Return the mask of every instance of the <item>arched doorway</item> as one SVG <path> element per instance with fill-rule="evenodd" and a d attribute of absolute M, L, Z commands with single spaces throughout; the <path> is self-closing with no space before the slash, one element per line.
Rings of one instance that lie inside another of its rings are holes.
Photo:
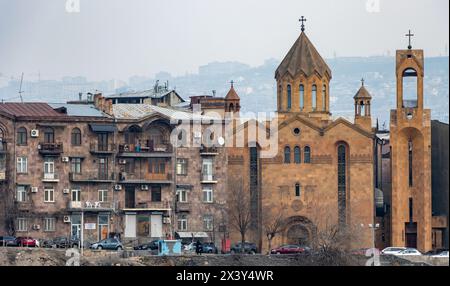
<path fill-rule="evenodd" d="M 287 243 L 290 244 L 296 244 L 300 245 L 309 246 L 311 245 L 310 233 L 306 226 L 301 224 L 297 224 L 292 226 L 288 229 L 286 237 L 287 239 Z"/>

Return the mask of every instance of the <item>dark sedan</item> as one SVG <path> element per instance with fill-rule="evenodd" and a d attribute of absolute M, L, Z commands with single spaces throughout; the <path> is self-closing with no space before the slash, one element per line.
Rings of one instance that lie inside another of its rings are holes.
<path fill-rule="evenodd" d="M 201 248 L 201 252 L 204 253 L 208 253 L 213 254 L 211 253 L 218 254 L 218 250 L 214 243 L 210 242 L 211 243 L 203 243 Z"/>
<path fill-rule="evenodd" d="M 142 245 L 136 246 L 135 245 L 134 250 L 157 250 L 158 248 L 158 240 L 155 240 L 148 243 L 140 244 Z"/>
<path fill-rule="evenodd" d="M 247 254 L 256 254 L 257 252 L 257 248 L 255 243 L 251 243 L 247 242 L 244 243 L 244 247 L 242 247 L 242 243 L 240 242 L 238 243 L 236 243 L 232 248 L 231 246 L 231 250 L 230 250 L 232 254 L 244 253 Z"/>
<path fill-rule="evenodd" d="M 12 236 L 0 236 L 0 246 L 18 246 L 16 242 L 16 238 Z"/>
<path fill-rule="evenodd" d="M 271 254 L 298 254 L 306 252 L 306 248 L 298 245 L 283 245 L 279 247 L 271 250 Z"/>

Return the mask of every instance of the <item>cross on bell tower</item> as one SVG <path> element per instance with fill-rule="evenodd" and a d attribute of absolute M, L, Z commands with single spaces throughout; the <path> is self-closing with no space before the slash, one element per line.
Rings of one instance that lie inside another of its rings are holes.
<path fill-rule="evenodd" d="M 412 49 L 411 40 L 411 38 L 415 35 L 411 33 L 411 30 L 409 30 L 408 34 L 407 34 L 404 36 L 408 37 L 409 42 L 408 49 L 410 50 Z"/>
<path fill-rule="evenodd" d="M 304 22 L 305 22 L 308 20 L 303 16 L 302 15 L 300 20 L 299 18 L 299 22 L 303 23 L 301 25 L 301 31 L 303 32 L 305 31 L 305 27 Z"/>

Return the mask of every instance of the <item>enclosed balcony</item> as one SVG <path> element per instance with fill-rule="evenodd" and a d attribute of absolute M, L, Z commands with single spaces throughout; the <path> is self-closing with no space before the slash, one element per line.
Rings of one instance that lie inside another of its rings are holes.
<path fill-rule="evenodd" d="M 54 173 L 48 173 L 44 172 L 42 176 L 42 181 L 45 182 L 50 183 L 54 183 L 59 182 L 59 178 L 58 174 Z"/>
<path fill-rule="evenodd" d="M 201 174 L 201 183 L 204 184 L 217 184 L 218 182 L 216 176 L 212 174 Z"/>
<path fill-rule="evenodd" d="M 168 173 L 156 174 L 147 174 L 143 175 L 133 174 L 128 174 L 122 171 L 119 175 L 119 179 L 120 183 L 127 184 L 143 184 L 141 185 L 150 184 L 172 184 L 172 174 Z"/>
<path fill-rule="evenodd" d="M 124 205 L 124 209 L 123 207 L 122 210 L 127 211 L 170 211 L 171 209 L 170 205 L 168 201 L 163 201 L 159 202 L 139 202 L 134 204 L 130 204 L 130 203 Z"/>
<path fill-rule="evenodd" d="M 41 155 L 48 156 L 59 156 L 62 152 L 63 154 L 63 143 L 45 143 L 41 142 L 38 146 L 39 152 Z"/>
<path fill-rule="evenodd" d="M 69 179 L 71 182 L 80 183 L 114 183 L 115 181 L 115 173 L 109 173 L 111 174 L 97 172 L 91 173 L 86 173 L 82 172 L 84 173 L 69 173 Z"/>

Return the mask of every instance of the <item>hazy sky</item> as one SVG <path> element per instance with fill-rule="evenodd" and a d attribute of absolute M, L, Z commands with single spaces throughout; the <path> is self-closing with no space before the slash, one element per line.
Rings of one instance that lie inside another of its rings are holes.
<path fill-rule="evenodd" d="M 262 64 L 265 59 L 271 58 L 282 59 L 300 33 L 299 16 L 304 15 L 308 18 L 305 30 L 323 57 L 344 56 L 366 56 L 386 54 L 389 49 L 392 55 L 397 48 L 406 48 L 407 40 L 404 35 L 411 29 L 415 35 L 412 46 L 425 49 L 426 56 L 444 55 L 449 41 L 449 0 L 238 0 L 80 0 L 80 13 L 67 13 L 65 0 L 0 0 L 0 74 L 19 77 L 22 70 L 30 78 L 40 72 L 43 79 L 58 78 L 68 75 L 83 75 L 93 80 L 104 79 L 126 79 L 134 75 L 153 76 L 155 72 L 164 70 L 176 75 L 197 71 L 198 66 L 214 61 L 240 61 L 254 66 Z M 375 3 L 367 9 L 367 1 Z"/>

